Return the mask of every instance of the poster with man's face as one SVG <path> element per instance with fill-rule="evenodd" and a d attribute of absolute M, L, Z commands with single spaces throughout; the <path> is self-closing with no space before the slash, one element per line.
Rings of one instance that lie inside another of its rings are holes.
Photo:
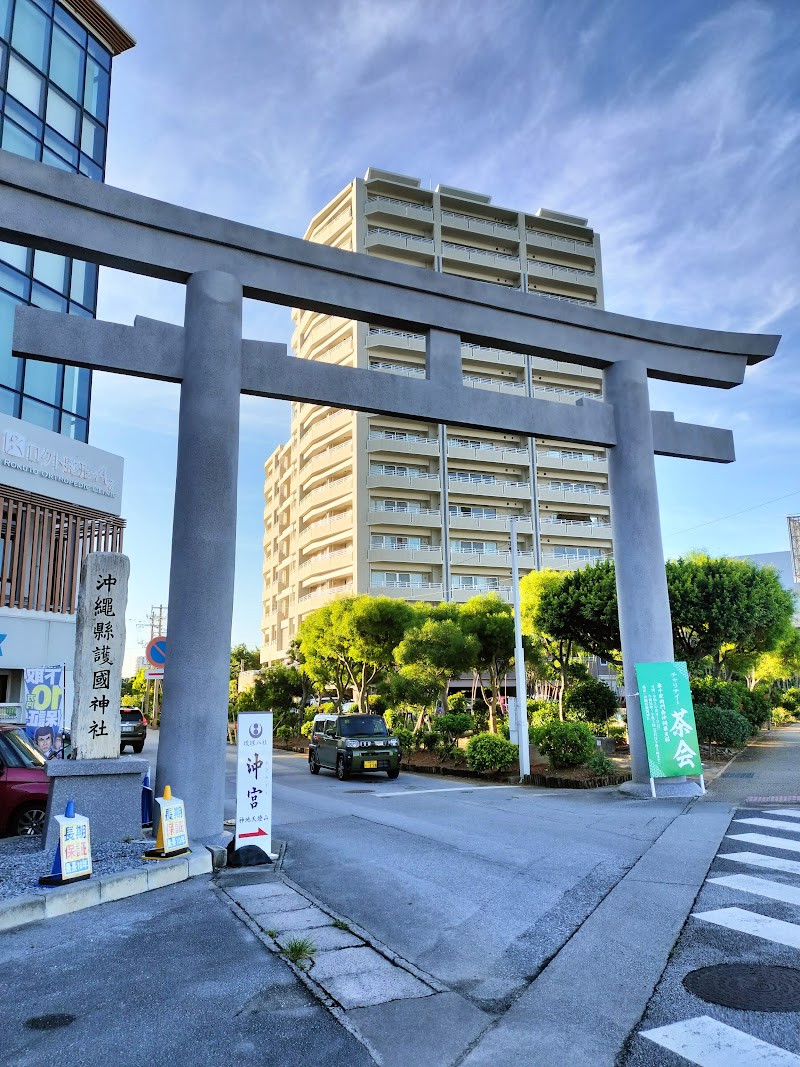
<path fill-rule="evenodd" d="M 51 667 L 25 668 L 24 673 L 24 687 L 23 698 L 26 720 L 26 734 L 45 759 L 50 759 L 61 755 L 64 720 L 64 664 Z"/>

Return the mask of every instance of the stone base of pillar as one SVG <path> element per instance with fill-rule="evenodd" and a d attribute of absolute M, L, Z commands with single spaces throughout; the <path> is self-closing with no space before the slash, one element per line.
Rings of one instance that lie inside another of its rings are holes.
<path fill-rule="evenodd" d="M 702 792 L 699 782 L 694 780 L 666 779 L 656 779 L 656 798 L 653 798 L 649 783 L 627 782 L 619 786 L 619 793 L 637 799 L 683 798 L 701 796 Z"/>
<path fill-rule="evenodd" d="M 59 831 L 55 816 L 64 814 L 67 802 L 73 799 L 77 814 L 85 816 L 90 820 L 90 836 L 92 845 L 141 839 L 143 835 L 141 819 L 141 798 L 142 782 L 149 765 L 144 759 L 120 758 L 73 760 L 51 760 L 46 769 L 51 782 L 42 843 L 43 850 L 54 848 L 58 842 Z"/>

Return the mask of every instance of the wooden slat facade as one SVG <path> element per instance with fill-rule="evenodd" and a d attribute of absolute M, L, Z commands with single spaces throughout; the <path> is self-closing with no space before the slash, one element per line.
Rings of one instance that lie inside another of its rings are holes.
<path fill-rule="evenodd" d="M 0 606 L 5 607 L 70 614 L 76 611 L 81 564 L 86 556 L 91 551 L 122 551 L 125 520 L 115 516 L 0 485 Z"/>

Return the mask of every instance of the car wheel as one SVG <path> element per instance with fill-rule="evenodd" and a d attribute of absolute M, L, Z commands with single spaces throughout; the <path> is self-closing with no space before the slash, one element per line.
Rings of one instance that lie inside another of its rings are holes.
<path fill-rule="evenodd" d="M 19 836 L 34 836 L 41 835 L 43 831 L 45 818 L 45 808 L 40 804 L 31 804 L 17 811 L 13 823 L 13 833 Z"/>
<path fill-rule="evenodd" d="M 309 769 L 311 774 L 319 774 L 320 770 L 320 765 L 315 755 L 311 755 L 313 756 L 309 756 Z"/>
<path fill-rule="evenodd" d="M 144 742 L 139 742 L 132 745 L 133 752 L 137 754 L 142 752 L 144 744 Z"/>
<path fill-rule="evenodd" d="M 344 755 L 340 755 L 337 757 L 336 770 L 336 776 L 341 781 L 347 781 L 350 777 L 350 772 L 346 766 Z"/>
<path fill-rule="evenodd" d="M 388 770 L 387 772 L 387 776 L 390 780 L 394 780 L 398 777 L 400 772 L 399 767 L 398 769 Z"/>

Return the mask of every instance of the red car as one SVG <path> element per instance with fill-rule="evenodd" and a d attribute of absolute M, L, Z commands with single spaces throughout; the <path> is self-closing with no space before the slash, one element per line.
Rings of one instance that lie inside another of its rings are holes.
<path fill-rule="evenodd" d="M 23 728 L 16 726 L 0 725 L 0 834 L 23 835 L 39 835 L 43 828 L 49 792 L 49 780 L 46 773 L 46 760 L 26 736 Z"/>

